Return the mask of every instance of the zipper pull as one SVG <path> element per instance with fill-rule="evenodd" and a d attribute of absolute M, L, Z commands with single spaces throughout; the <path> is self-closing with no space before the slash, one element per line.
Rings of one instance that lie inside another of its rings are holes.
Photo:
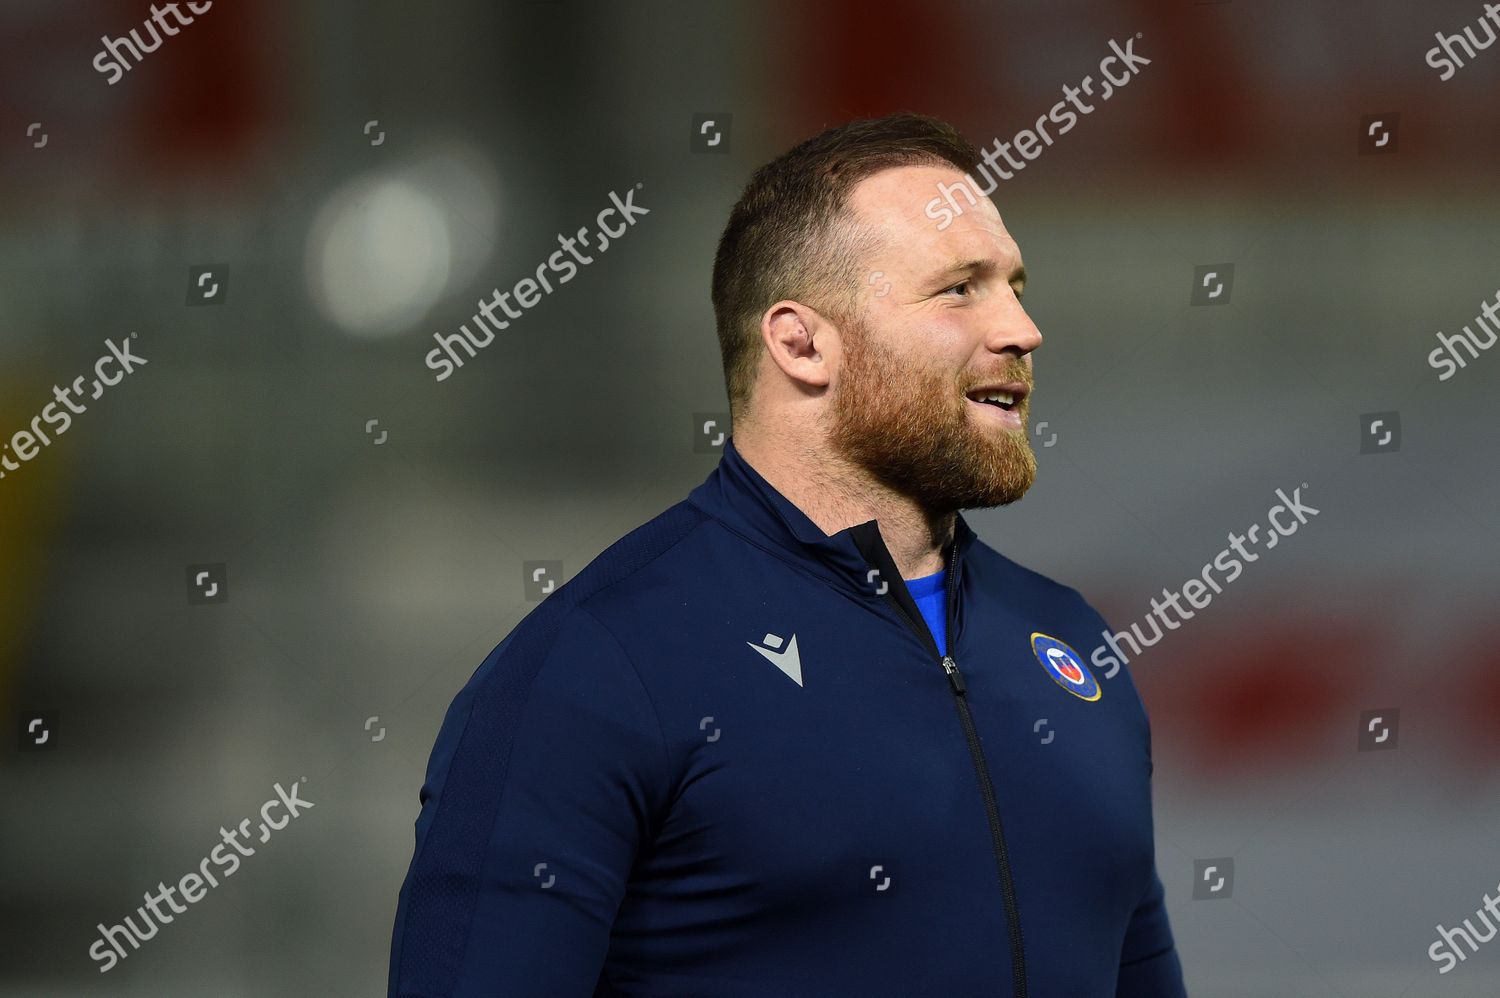
<path fill-rule="evenodd" d="M 956 694 L 962 696 L 966 691 L 966 685 L 957 664 L 952 657 L 945 656 L 942 661 L 942 665 Z"/>

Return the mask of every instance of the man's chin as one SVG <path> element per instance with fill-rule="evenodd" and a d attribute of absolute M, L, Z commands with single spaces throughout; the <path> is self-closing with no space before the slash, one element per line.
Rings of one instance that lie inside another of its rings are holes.
<path fill-rule="evenodd" d="M 1007 505 L 1020 500 L 1034 483 L 1037 468 L 1035 454 L 1024 429 L 1008 431 L 992 452 L 984 482 L 978 484 L 969 497 L 972 501 L 966 508 L 988 508 Z"/>
<path fill-rule="evenodd" d="M 855 412 L 838 419 L 833 437 L 834 450 L 893 490 L 910 498 L 930 514 L 1008 505 L 1020 499 L 1032 487 L 1037 463 L 1026 431 L 1027 413 L 1022 407 L 1018 426 L 1006 426 L 988 415 L 978 422 L 971 403 L 965 402 L 968 411 L 939 413 L 924 409 L 920 403 L 909 405 L 888 419 L 855 418 Z"/>
<path fill-rule="evenodd" d="M 1009 505 L 1020 500 L 1026 493 L 1034 482 L 1034 475 L 1028 475 L 993 483 L 970 498 L 975 500 L 960 507 L 976 509 L 991 508 Z"/>

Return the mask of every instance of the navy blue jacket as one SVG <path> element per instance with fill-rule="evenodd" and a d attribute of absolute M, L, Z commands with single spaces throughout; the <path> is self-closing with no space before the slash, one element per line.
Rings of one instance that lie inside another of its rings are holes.
<path fill-rule="evenodd" d="M 422 788 L 414 857 L 400 896 L 391 954 L 391 996 L 693 996 L 1031 996 L 1035 998 L 1172 998 L 1186 994 L 1154 858 L 1149 720 L 1127 670 L 1099 677 L 1083 661 L 1105 624 L 1078 593 L 1017 565 L 978 539 L 960 514 L 946 560 L 949 658 L 940 655 L 872 521 L 827 535 L 741 458 L 729 439 L 717 468 L 683 501 L 626 535 L 533 610 L 486 659 L 447 710 Z"/>

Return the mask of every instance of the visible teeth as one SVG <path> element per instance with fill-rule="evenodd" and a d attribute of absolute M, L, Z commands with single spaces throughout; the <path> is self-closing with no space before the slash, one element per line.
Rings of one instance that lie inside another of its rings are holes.
<path fill-rule="evenodd" d="M 980 401 L 989 402 L 997 402 L 1003 405 L 1010 405 L 1014 404 L 1014 397 L 1012 393 L 1006 392 L 991 392 L 979 397 Z"/>

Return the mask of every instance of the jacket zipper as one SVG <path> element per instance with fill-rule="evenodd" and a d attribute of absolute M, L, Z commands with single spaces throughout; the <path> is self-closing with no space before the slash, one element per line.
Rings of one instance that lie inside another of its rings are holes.
<path fill-rule="evenodd" d="M 979 738 L 966 698 L 967 687 L 957 663 L 951 655 L 942 655 L 925 621 L 915 620 L 891 590 L 887 595 L 911 628 L 928 646 L 947 676 L 979 782 L 989 824 L 1007 919 L 1012 968 L 1014 998 L 1027 998 L 1028 991 L 1023 940 L 1018 908 L 1001 818 Z M 958 567 L 956 543 L 946 581 L 945 616 L 950 643 L 954 632 Z"/>

